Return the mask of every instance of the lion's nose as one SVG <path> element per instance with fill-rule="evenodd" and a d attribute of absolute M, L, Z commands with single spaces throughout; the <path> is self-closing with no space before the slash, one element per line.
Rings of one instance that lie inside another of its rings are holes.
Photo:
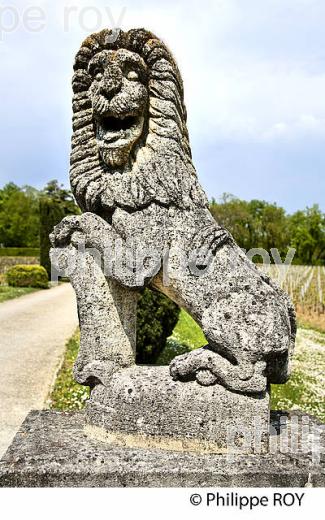
<path fill-rule="evenodd" d="M 112 65 L 106 69 L 100 83 L 100 92 L 106 97 L 111 97 L 119 91 L 121 87 L 122 83 L 122 72 L 120 68 L 116 65 Z"/>

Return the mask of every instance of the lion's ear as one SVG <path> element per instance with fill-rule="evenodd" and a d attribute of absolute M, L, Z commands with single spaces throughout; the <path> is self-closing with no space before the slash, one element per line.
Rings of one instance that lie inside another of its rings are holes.
<path fill-rule="evenodd" d="M 133 51 L 139 53 L 143 57 L 143 48 L 147 41 L 151 39 L 156 39 L 155 35 L 149 31 L 143 28 L 137 29 L 130 29 L 126 34 L 128 42 L 128 48 Z"/>
<path fill-rule="evenodd" d="M 89 74 L 84 70 L 77 70 L 74 74 L 72 80 L 72 88 L 74 93 L 78 93 L 86 90 L 90 87 L 91 83 L 91 78 Z"/>

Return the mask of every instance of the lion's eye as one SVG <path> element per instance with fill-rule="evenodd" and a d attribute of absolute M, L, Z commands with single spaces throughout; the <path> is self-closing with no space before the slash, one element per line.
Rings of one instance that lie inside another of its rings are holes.
<path fill-rule="evenodd" d="M 128 72 L 127 77 L 128 80 L 138 80 L 139 78 L 139 76 L 137 72 L 132 70 L 133 71 Z"/>

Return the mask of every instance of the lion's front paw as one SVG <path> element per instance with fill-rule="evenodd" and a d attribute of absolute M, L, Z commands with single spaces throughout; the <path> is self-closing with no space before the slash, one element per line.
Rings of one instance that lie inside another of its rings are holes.
<path fill-rule="evenodd" d="M 105 236 L 110 234 L 111 227 L 101 218 L 91 213 L 87 212 L 81 215 L 66 216 L 60 223 L 54 227 L 53 231 L 50 235 L 50 240 L 53 247 L 64 247 L 69 245 L 70 243 L 77 248 L 80 246 L 93 247 L 99 246 L 102 242 Z"/>
<path fill-rule="evenodd" d="M 70 244 L 71 239 L 72 235 L 76 232 L 80 232 L 81 230 L 80 220 L 80 216 L 73 215 L 69 216 L 63 218 L 61 222 L 55 226 L 49 238 L 51 243 L 53 247 L 64 247 Z"/>

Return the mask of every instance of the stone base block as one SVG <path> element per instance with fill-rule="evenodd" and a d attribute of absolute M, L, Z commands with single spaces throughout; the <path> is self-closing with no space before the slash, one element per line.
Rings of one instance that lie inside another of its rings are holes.
<path fill-rule="evenodd" d="M 93 390 L 86 411 L 89 434 L 125 445 L 137 447 L 146 446 L 177 450 L 206 451 L 213 453 L 221 453 L 226 451 L 229 444 L 245 452 L 261 451 L 267 444 L 269 421 L 269 394 L 265 393 L 254 397 L 233 393 L 218 385 L 204 387 L 194 381 L 188 382 L 173 381 L 170 376 L 168 367 L 146 366 L 134 366 L 114 374 L 107 386 L 99 385 Z"/>
<path fill-rule="evenodd" d="M 315 462 L 309 452 L 292 451 L 287 454 L 279 452 L 260 455 L 248 455 L 238 454 L 231 457 L 224 454 L 203 454 L 145 448 L 128 448 L 90 438 L 84 432 L 85 416 L 81 413 L 71 413 L 48 411 L 34 411 L 29 414 L 6 454 L 0 462 L 0 487 L 214 487 L 282 487 L 325 486 L 324 454 Z M 282 430 L 280 421 L 284 416 L 295 425 L 296 420 L 302 422 L 299 414 L 290 415 L 273 413 L 271 419 L 273 435 L 277 438 L 278 445 L 286 444 L 287 429 Z M 310 425 L 314 430 L 313 437 L 319 426 L 310 417 Z M 324 441 L 321 441 L 320 451 L 324 452 Z"/>

